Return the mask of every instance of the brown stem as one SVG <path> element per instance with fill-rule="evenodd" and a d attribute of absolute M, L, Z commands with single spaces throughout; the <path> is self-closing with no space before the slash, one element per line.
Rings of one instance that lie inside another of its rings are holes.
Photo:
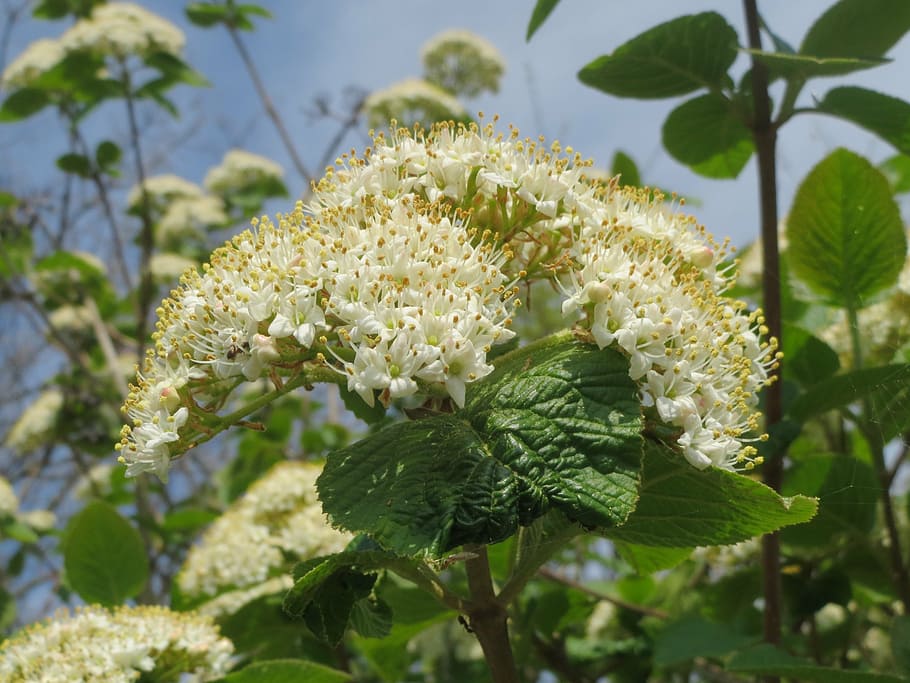
<path fill-rule="evenodd" d="M 782 341 L 782 328 L 776 175 L 776 139 L 777 127 L 772 120 L 770 99 L 768 93 L 768 73 L 765 65 L 753 55 L 752 60 L 753 119 L 752 131 L 756 149 L 759 175 L 763 266 L 763 304 L 766 324 L 771 335 Z M 781 620 L 782 604 L 780 572 L 780 545 L 777 533 L 763 537 L 762 551 L 764 610 L 764 638 L 768 643 L 779 644 L 781 639 Z M 766 429 L 771 430 L 782 418 L 782 382 L 776 381 L 766 389 L 765 398 Z M 761 49 L 760 25 L 756 0 L 744 0 L 749 47 L 756 51 Z M 783 475 L 783 453 L 771 453 L 763 469 L 763 477 L 766 484 L 775 490 L 780 491 Z M 777 375 L 779 381 L 782 371 L 778 368 Z M 779 680 L 773 677 L 766 680 Z"/>
<path fill-rule="evenodd" d="M 507 622 L 508 616 L 505 608 L 497 598 L 493 588 L 486 546 L 465 546 L 465 550 L 473 555 L 465 564 L 471 597 L 471 603 L 467 611 L 469 627 L 476 636 L 480 644 L 494 683 L 518 683 L 518 677 L 508 633 Z"/>
<path fill-rule="evenodd" d="M 249 74 L 258 95 L 268 116 L 272 121 L 298 173 L 307 185 L 312 179 L 297 151 L 280 115 L 274 106 L 255 65 L 238 32 L 234 26 L 227 24 L 228 31 Z"/>

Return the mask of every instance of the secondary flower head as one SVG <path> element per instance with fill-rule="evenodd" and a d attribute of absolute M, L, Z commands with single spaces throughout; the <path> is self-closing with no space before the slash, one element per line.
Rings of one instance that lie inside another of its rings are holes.
<path fill-rule="evenodd" d="M 221 163 L 208 171 L 203 184 L 209 191 L 221 195 L 228 195 L 264 181 L 281 182 L 283 175 L 283 170 L 281 166 L 268 158 L 240 149 L 232 149 L 226 153 Z"/>
<path fill-rule="evenodd" d="M 178 613 L 158 606 L 122 607 L 112 610 L 94 606 L 78 609 L 73 615 L 63 610 L 48 621 L 30 626 L 15 634 L 0 645 L 0 678 L 11 683 L 25 683 L 35 681 L 83 681 L 87 683 L 124 683 L 141 680 L 158 680 L 156 673 L 162 676 L 161 680 L 172 680 L 174 675 L 185 674 L 191 677 L 186 680 L 204 681 L 219 678 L 227 672 L 233 650 L 232 642 L 220 636 L 210 619 L 190 612 Z"/>
<path fill-rule="evenodd" d="M 67 52 L 85 50 L 101 55 L 122 59 L 132 55 L 143 57 L 156 52 L 163 52 L 179 56 L 185 44 L 184 34 L 172 23 L 134 3 L 122 2 L 111 2 L 95 7 L 90 17 L 79 21 L 62 35 L 60 40 Z"/>
<path fill-rule="evenodd" d="M 201 199 L 204 195 L 202 188 L 192 182 L 174 174 L 164 174 L 146 178 L 143 184 L 138 184 L 132 187 L 128 195 L 127 202 L 129 209 L 134 211 L 142 208 L 143 198 L 143 187 L 148 197 L 149 202 L 153 211 L 164 212 L 174 201 L 186 199 Z"/>
<path fill-rule="evenodd" d="M 32 403 L 28 405 L 10 430 L 6 438 L 6 445 L 21 454 L 29 451 L 43 444 L 53 433 L 60 411 L 63 407 L 64 399 L 62 392 L 57 388 L 48 388 L 40 393 Z"/>
<path fill-rule="evenodd" d="M 436 125 L 427 133 L 396 129 L 390 136 L 378 135 L 363 156 L 345 156 L 314 187 L 311 201 L 273 223 L 265 218 L 213 254 L 201 273 L 188 272 L 160 310 L 155 344 L 125 407 L 132 421 L 119 444 L 130 474 L 151 469 L 164 476 L 170 459 L 210 435 L 229 391 L 243 380 L 269 376 L 280 391 L 287 376 L 300 385 L 335 375 L 369 404 L 399 399 L 416 405 L 435 396 L 463 406 L 467 385 L 493 371 L 486 355 L 493 345 L 510 339 L 517 281 L 556 278 L 565 297 L 564 308 L 594 343 L 626 353 L 648 417 L 676 431 L 676 444 L 694 466 L 750 467 L 755 450 L 747 443 L 758 422 L 756 395 L 776 363 L 776 343 L 762 340 L 762 317 L 722 294 L 730 284 L 729 271 L 719 265 L 727 254 L 694 220 L 671 209 L 649 191 L 586 180 L 588 163 L 570 149 L 496 132 L 492 124 L 482 127 L 451 124 Z"/>
<path fill-rule="evenodd" d="M 182 593 L 193 600 L 206 599 L 199 611 L 216 616 L 235 611 L 247 602 L 261 595 L 276 593 L 289 588 L 289 567 L 296 561 L 339 552 L 352 540 L 350 535 L 333 529 L 327 522 L 316 496 L 315 482 L 322 468 L 317 464 L 300 462 L 285 462 L 274 466 L 205 531 L 202 541 L 190 550 L 177 581 Z M 254 547 L 258 550 L 254 553 L 248 550 Z"/>
<path fill-rule="evenodd" d="M 405 125 L 419 124 L 427 127 L 435 122 L 451 119 L 462 120 L 467 117 L 467 113 L 462 105 L 454 96 L 444 89 L 426 80 L 415 78 L 409 78 L 372 93 L 364 101 L 364 110 L 369 126 L 377 128 L 387 125 L 390 120 L 394 119 Z"/>
<path fill-rule="evenodd" d="M 3 72 L 0 82 L 5 88 L 12 88 L 27 87 L 36 79 L 57 65 L 65 55 L 65 48 L 58 40 L 50 39 L 39 39 L 30 44 Z"/>
<path fill-rule="evenodd" d="M 505 62 L 501 54 L 489 41 L 469 31 L 455 29 L 442 32 L 429 40 L 422 48 L 422 61 L 424 65 L 426 80 L 454 94 L 473 98 L 485 91 L 498 92 L 500 79 L 505 69 Z"/>

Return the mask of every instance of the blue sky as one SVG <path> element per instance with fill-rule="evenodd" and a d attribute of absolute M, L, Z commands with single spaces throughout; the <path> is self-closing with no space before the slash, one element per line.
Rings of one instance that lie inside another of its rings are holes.
<path fill-rule="evenodd" d="M 468 108 L 501 115 L 503 123 L 515 123 L 525 135 L 556 138 L 606 167 L 616 149 L 623 149 L 639 163 L 645 181 L 699 199 L 702 205 L 688 207 L 717 237 L 731 235 L 735 244 L 745 244 L 757 234 L 758 210 L 754 160 L 734 182 L 701 179 L 668 156 L 660 145 L 660 127 L 667 113 L 682 100 L 646 101 L 620 100 L 585 87 L 574 76 L 580 67 L 653 25 L 682 14 L 716 9 L 744 36 L 741 3 L 728 0 L 642 0 L 633 3 L 602 0 L 564 0 L 530 43 L 523 39 L 534 0 L 499 2 L 468 0 L 445 4 L 418 0 L 338 0 L 334 2 L 277 0 L 263 2 L 275 17 L 261 22 L 257 31 L 244 37 L 308 166 L 313 170 L 336 129 L 333 123 L 313 121 L 305 115 L 316 96 L 325 95 L 337 103 L 348 85 L 370 91 L 420 73 L 419 50 L 426 40 L 446 28 L 467 28 L 487 38 L 503 53 L 508 66 L 499 94 L 468 102 Z M 170 153 L 156 157 L 155 172 L 176 172 L 198 182 L 228 147 L 242 146 L 284 162 L 293 193 L 302 189 L 225 32 L 191 27 L 182 15 L 183 2 L 159 0 L 143 4 L 179 24 L 188 33 L 187 60 L 211 80 L 212 89 L 180 91 L 178 99 L 183 112 L 182 125 L 198 122 L 197 130 Z M 782 216 L 786 213 L 798 182 L 814 164 L 837 146 L 845 146 L 878 162 L 894 153 L 889 146 L 853 126 L 822 116 L 799 116 L 782 129 L 779 166 Z M 17 182 L 46 180 L 49 161 L 63 150 L 64 138 L 50 134 L 54 119 L 46 116 L 28 126 L 0 127 L 0 152 L 14 161 Z M 905 75 L 910 59 L 910 40 L 905 39 L 890 53 L 896 63 L 836 79 L 812 80 L 802 96 L 806 105 L 835 85 L 857 84 L 910 100 L 910 80 Z M 796 46 L 807 28 L 831 3 L 825 0 L 763 0 L 758 4 L 770 26 Z M 38 35 L 58 35 L 64 26 L 30 21 L 15 27 L 8 59 Z M 98 112 L 92 131 L 99 136 L 125 130 L 121 111 L 111 108 Z M 342 149 L 364 146 L 363 133 L 346 137 Z M 744 71 L 746 58 L 741 56 L 733 70 Z"/>

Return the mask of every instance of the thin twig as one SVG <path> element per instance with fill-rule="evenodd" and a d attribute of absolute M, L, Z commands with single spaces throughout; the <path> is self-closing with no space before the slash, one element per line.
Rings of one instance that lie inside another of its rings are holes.
<path fill-rule="evenodd" d="M 305 185 L 309 185 L 313 177 L 307 170 L 297 151 L 280 115 L 274 106 L 255 65 L 235 26 L 227 24 L 227 29 L 238 51 L 268 116 L 272 121 L 298 173 L 303 180 Z"/>
<path fill-rule="evenodd" d="M 599 600 L 603 600 L 623 609 L 661 619 L 667 619 L 670 615 L 662 610 L 625 601 L 592 588 L 547 568 L 544 567 L 538 570 L 538 575 L 545 578 L 582 592 Z"/>

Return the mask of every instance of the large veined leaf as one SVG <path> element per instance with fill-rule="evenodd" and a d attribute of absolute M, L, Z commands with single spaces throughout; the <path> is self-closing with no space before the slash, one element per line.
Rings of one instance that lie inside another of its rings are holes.
<path fill-rule="evenodd" d="M 69 521 L 66 531 L 64 549 L 64 565 L 70 586 L 87 602 L 94 602 L 110 606 L 119 604 L 139 593 L 147 582 L 149 569 L 145 549 L 138 531 L 111 506 L 101 501 L 93 501 Z"/>
<path fill-rule="evenodd" d="M 670 666 L 691 660 L 697 657 L 718 657 L 754 643 L 758 637 L 738 633 L 727 624 L 714 623 L 692 613 L 666 625 L 657 635 L 654 642 L 654 663 L 659 666 Z"/>
<path fill-rule="evenodd" d="M 798 492 L 818 497 L 820 501 L 819 514 L 807 524 L 794 526 L 783 530 L 781 538 L 786 543 L 808 546 L 822 546 L 831 543 L 833 538 L 840 534 L 861 537 L 870 532 L 874 524 L 879 496 L 879 484 L 871 466 L 852 457 L 822 454 L 799 458 L 787 473 L 784 493 Z"/>
<path fill-rule="evenodd" d="M 648 442 L 645 453 L 639 502 L 634 512 L 623 525 L 603 532 L 608 537 L 639 545 L 676 548 L 730 544 L 807 521 L 815 515 L 818 503 L 815 499 L 802 496 L 782 497 L 762 483 L 744 475 L 715 468 L 696 470 L 681 456 L 658 444 Z"/>
<path fill-rule="evenodd" d="M 893 365 L 865 368 L 837 375 L 816 384 L 795 399 L 788 408 L 788 415 L 794 419 L 803 422 L 829 411 L 839 409 L 866 398 L 878 396 L 882 399 L 889 394 L 898 394 L 910 384 L 910 364 L 895 364 Z"/>
<path fill-rule="evenodd" d="M 846 308 L 859 309 L 872 296 L 895 282 L 903 266 L 906 254 L 906 239 L 900 213 L 885 177 L 865 159 L 841 147 L 821 161 L 809 174 L 798 188 L 788 219 L 789 257 L 793 272 L 816 292 L 827 298 L 830 303 Z"/>
<path fill-rule="evenodd" d="M 910 28 L 910 4 L 903 0 L 840 0 L 828 9 L 813 25 L 807 33 L 799 50 L 800 54 L 818 57 L 849 57 L 867 59 L 881 58 Z M 833 75 L 847 71 L 832 71 L 825 75 Z"/>
<path fill-rule="evenodd" d="M 573 520 L 591 527 L 611 527 L 624 521 L 635 505 L 642 444 L 640 407 L 637 387 L 628 377 L 628 360 L 619 353 L 576 342 L 565 333 L 542 344 L 524 348 L 503 358 L 494 374 L 472 386 L 464 411 L 391 426 L 329 456 L 317 486 L 325 511 L 338 526 L 369 534 L 387 548 L 405 555 L 437 554 L 466 543 L 490 543 L 502 540 L 554 507 Z"/>
<path fill-rule="evenodd" d="M 858 87 L 840 87 L 829 91 L 817 105 L 817 110 L 852 122 L 872 132 L 895 147 L 899 152 L 910 153 L 910 103 L 892 96 Z"/>
<path fill-rule="evenodd" d="M 737 34 L 720 14 L 713 11 L 681 17 L 659 25 L 639 35 L 617 48 L 612 54 L 602 56 L 585 66 L 579 73 L 580 80 L 587 85 L 617 96 L 646 99 L 671 97 L 688 93 L 704 87 L 712 88 L 725 85 L 729 79 L 727 71 L 737 57 Z"/>
<path fill-rule="evenodd" d="M 731 102 L 717 94 L 706 94 L 685 102 L 670 113 L 663 126 L 662 137 L 664 146 L 673 157 L 701 175 L 714 178 L 736 178 L 753 153 L 754 147 L 751 132 L 733 110 Z"/>

